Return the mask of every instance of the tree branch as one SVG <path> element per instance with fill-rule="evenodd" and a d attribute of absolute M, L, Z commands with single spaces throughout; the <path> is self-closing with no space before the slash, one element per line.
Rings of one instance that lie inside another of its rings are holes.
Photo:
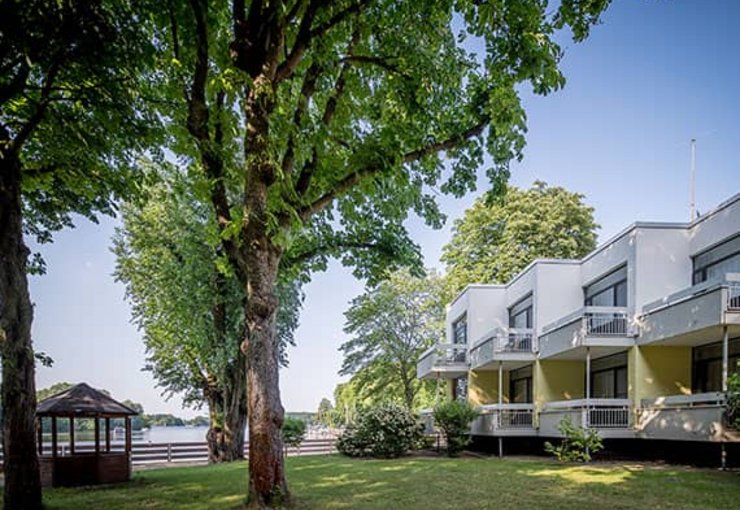
<path fill-rule="evenodd" d="M 8 145 L 5 154 L 7 155 L 19 152 L 22 146 L 38 126 L 43 118 L 50 101 L 50 96 L 54 82 L 61 65 L 60 61 L 56 61 L 50 67 L 46 75 L 44 84 L 42 88 L 39 101 L 37 102 L 34 110 L 27 122 L 23 124 L 14 138 Z"/>
<path fill-rule="evenodd" d="M 339 196 L 350 190 L 365 178 L 376 174 L 384 169 L 377 167 L 372 167 L 350 173 L 335 184 L 332 190 L 325 193 L 313 202 L 297 211 L 300 218 L 304 221 L 314 214 L 320 211 L 329 205 Z M 408 152 L 401 156 L 400 160 L 403 164 L 415 162 L 427 156 L 450 149 L 469 139 L 480 135 L 489 123 L 489 119 L 486 117 L 471 127 L 446 139 L 430 143 L 418 149 Z"/>
<path fill-rule="evenodd" d="M 332 28 L 345 20 L 354 14 L 362 11 L 372 0 L 357 0 L 348 7 L 336 13 L 325 22 L 314 28 L 310 28 L 319 9 L 324 3 L 320 0 L 312 0 L 307 9 L 302 20 L 296 40 L 286 60 L 279 65 L 276 74 L 276 83 L 292 76 L 301 61 L 306 50 L 310 45 L 313 40 L 322 36 Z"/>
<path fill-rule="evenodd" d="M 335 83 L 333 93 L 326 103 L 321 122 L 324 127 L 328 128 L 334 116 L 338 102 L 344 91 L 346 83 L 346 75 L 350 66 L 349 62 L 345 62 L 342 67 Z M 296 184 L 296 193 L 303 196 L 309 189 L 312 177 L 318 165 L 318 148 L 314 146 L 312 152 L 312 157 L 302 169 Z M 359 30 L 355 29 L 352 34 L 350 41 L 348 45 L 347 54 L 351 56 L 358 41 L 360 36 Z"/>
<path fill-rule="evenodd" d="M 304 79 L 296 108 L 293 117 L 293 123 L 296 130 L 299 130 L 306 110 L 312 96 L 316 89 L 316 84 L 321 71 L 321 67 L 317 62 L 313 62 L 307 71 Z M 295 139 L 295 133 L 291 133 L 287 145 L 286 151 L 281 164 L 283 173 L 287 175 L 291 173 L 294 165 Z"/>

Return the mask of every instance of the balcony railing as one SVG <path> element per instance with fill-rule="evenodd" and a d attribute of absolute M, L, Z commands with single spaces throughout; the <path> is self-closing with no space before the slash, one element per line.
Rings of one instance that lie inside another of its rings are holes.
<path fill-rule="evenodd" d="M 735 282 L 728 284 L 728 290 L 727 305 L 726 307 L 728 311 L 740 311 L 740 282 Z"/>
<path fill-rule="evenodd" d="M 626 308 L 602 307 L 586 307 L 584 310 L 583 323 L 584 331 L 587 336 L 627 336 L 628 332 L 628 317 Z"/>
<path fill-rule="evenodd" d="M 550 402 L 544 405 L 543 411 L 550 414 L 562 413 L 576 418 L 579 423 L 575 423 L 585 428 L 608 429 L 630 429 L 631 403 L 630 399 L 607 399 L 586 399 Z"/>
<path fill-rule="evenodd" d="M 480 415 L 473 423 L 471 427 L 471 433 L 475 435 L 489 435 L 494 434 L 499 431 L 505 431 L 528 430 L 533 428 L 533 422 L 534 408 L 533 404 L 493 404 L 491 405 L 485 405 L 480 407 Z"/>
<path fill-rule="evenodd" d="M 417 376 L 421 377 L 435 371 L 443 371 L 451 368 L 453 369 L 458 368 L 464 370 L 467 368 L 467 344 L 436 344 L 422 354 L 417 364 Z"/>
<path fill-rule="evenodd" d="M 537 353 L 537 348 L 536 339 L 532 329 L 505 329 L 499 328 L 482 341 L 477 343 L 470 351 L 470 358 L 471 366 L 475 368 L 483 365 L 493 360 L 496 354 L 501 353 Z"/>

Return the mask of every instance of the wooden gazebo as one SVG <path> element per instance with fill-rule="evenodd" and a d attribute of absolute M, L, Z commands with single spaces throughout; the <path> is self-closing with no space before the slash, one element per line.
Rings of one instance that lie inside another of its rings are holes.
<path fill-rule="evenodd" d="M 128 481 L 131 474 L 131 417 L 139 413 L 84 383 L 80 383 L 62 392 L 47 398 L 38 405 L 36 416 L 38 436 L 37 444 L 41 471 L 42 484 L 46 486 L 72 486 L 114 483 Z M 75 418 L 94 419 L 94 449 L 89 445 L 76 445 L 74 424 Z M 125 445 L 111 445 L 111 420 L 116 418 L 125 420 Z M 58 420 L 69 420 L 69 448 L 60 449 L 58 439 Z M 43 420 L 51 419 L 51 451 L 45 452 L 43 441 Z M 101 421 L 104 421 L 104 444 L 101 445 Z"/>

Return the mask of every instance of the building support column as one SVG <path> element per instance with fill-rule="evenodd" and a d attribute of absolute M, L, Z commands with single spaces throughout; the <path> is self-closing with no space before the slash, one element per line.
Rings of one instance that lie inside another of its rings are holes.
<path fill-rule="evenodd" d="M 591 388 L 591 358 L 590 347 L 586 347 L 586 369 L 585 367 L 586 375 L 585 387 L 586 403 L 586 412 L 584 418 L 584 426 L 589 429 L 590 425 L 590 410 Z"/>
<path fill-rule="evenodd" d="M 722 392 L 727 394 L 728 388 L 729 364 L 729 334 L 727 325 L 723 325 L 722 352 Z M 724 438 L 723 439 L 721 445 L 721 469 L 726 471 L 727 455 Z"/>
<path fill-rule="evenodd" d="M 726 324 L 723 328 L 722 351 L 722 391 L 727 393 L 728 389 L 729 363 L 729 337 L 728 328 Z"/>
<path fill-rule="evenodd" d="M 503 398 L 503 370 L 502 361 L 499 361 L 498 366 L 498 399 L 497 422 L 498 427 L 500 430 L 501 422 Z M 498 452 L 499 458 L 503 458 L 503 439 L 499 434 L 498 441 Z"/>

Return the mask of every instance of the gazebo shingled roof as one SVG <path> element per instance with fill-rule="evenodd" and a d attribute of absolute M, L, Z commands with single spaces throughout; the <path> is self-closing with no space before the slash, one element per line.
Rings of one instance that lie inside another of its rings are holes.
<path fill-rule="evenodd" d="M 64 391 L 44 399 L 38 406 L 35 414 L 39 417 L 67 416 L 84 417 L 121 417 L 137 415 L 137 412 L 100 391 L 96 390 L 85 383 L 80 383 Z"/>

